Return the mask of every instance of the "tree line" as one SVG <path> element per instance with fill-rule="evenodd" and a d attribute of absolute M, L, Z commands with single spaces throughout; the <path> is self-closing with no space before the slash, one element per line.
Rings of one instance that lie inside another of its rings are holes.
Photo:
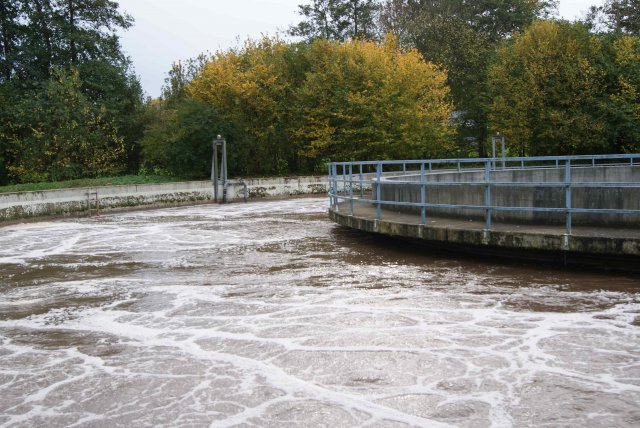
<path fill-rule="evenodd" d="M 208 60 L 175 65 L 163 101 L 155 103 L 153 126 L 149 128 L 141 143 L 145 160 L 176 174 L 195 174 L 205 176 L 210 167 L 206 153 L 211 149 L 206 145 L 218 132 L 228 138 L 230 170 L 236 174 L 286 174 L 292 172 L 326 173 L 326 161 L 337 159 L 418 158 L 445 156 L 455 135 L 449 121 L 454 106 L 450 103 L 445 71 L 426 61 L 417 51 L 401 51 L 395 37 L 390 36 L 383 42 L 356 40 L 340 42 L 318 39 L 308 43 L 293 44 L 270 38 L 247 42 L 242 48 L 218 53 Z"/>
<path fill-rule="evenodd" d="M 120 47 L 115 30 L 132 26 L 132 18 L 118 11 L 118 3 L 107 0 L 5 0 L 0 7 L 0 184 L 150 171 L 184 177 L 203 178 L 210 172 L 211 140 L 219 133 L 229 140 L 230 171 L 234 176 L 324 172 L 327 161 L 401 158 L 485 156 L 492 132 L 506 134 L 510 155 L 545 155 L 639 151 L 640 147 L 640 0 L 607 0 L 602 7 L 593 7 L 581 22 L 554 20 L 555 0 L 310 0 L 299 6 L 301 22 L 290 27 L 286 35 L 249 40 L 243 46 L 174 63 L 159 98 L 143 100 L 140 85 Z"/>
<path fill-rule="evenodd" d="M 143 133 L 142 113 L 144 108 L 140 83 L 132 71 L 130 61 L 122 52 L 115 30 L 130 27 L 133 22 L 132 18 L 118 11 L 118 3 L 107 0 L 3 0 L 0 4 L 0 184 L 59 180 L 114 175 L 137 168 L 139 161 L 139 143 Z"/>

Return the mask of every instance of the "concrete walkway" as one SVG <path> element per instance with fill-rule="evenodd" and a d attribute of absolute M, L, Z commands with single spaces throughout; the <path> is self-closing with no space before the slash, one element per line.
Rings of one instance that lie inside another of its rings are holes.
<path fill-rule="evenodd" d="M 587 237 L 612 237 L 640 239 L 640 224 L 637 229 L 625 228 L 591 227 L 574 225 L 572 229 L 572 235 Z M 566 230 L 564 225 L 517 224 L 513 223 L 503 223 L 492 221 L 492 231 L 503 232 L 519 232 L 564 235 Z M 485 227 L 485 220 L 427 216 L 426 226 L 452 229 L 473 230 L 482 231 Z M 381 220 L 398 223 L 403 223 L 413 225 L 419 225 L 421 221 L 420 215 L 415 214 L 398 212 L 386 209 L 381 209 Z M 368 202 L 354 203 L 354 216 L 373 220 L 376 216 L 375 206 Z M 349 215 L 349 203 L 339 203 L 339 213 Z"/>

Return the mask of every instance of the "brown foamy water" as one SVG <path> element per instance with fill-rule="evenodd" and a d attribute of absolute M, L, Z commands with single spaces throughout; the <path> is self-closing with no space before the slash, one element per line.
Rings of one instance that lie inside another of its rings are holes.
<path fill-rule="evenodd" d="M 110 215 L 95 219 L 77 219 L 0 227 L 0 424 L 6 426 L 286 426 L 379 427 L 431 426 L 494 427 L 549 426 L 640 426 L 640 279 L 631 276 L 559 270 L 542 266 L 507 264 L 426 253 L 421 249 L 343 229 L 326 220 L 327 199 L 301 199 L 220 206 L 211 205 Z"/>

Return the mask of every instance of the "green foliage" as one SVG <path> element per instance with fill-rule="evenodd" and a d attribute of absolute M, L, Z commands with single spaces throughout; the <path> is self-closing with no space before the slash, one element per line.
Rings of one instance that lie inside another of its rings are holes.
<path fill-rule="evenodd" d="M 289 34 L 301 37 L 308 41 L 322 38 L 329 40 L 346 41 L 350 39 L 367 39 L 372 40 L 378 37 L 377 18 L 380 7 L 379 1 L 373 0 L 312 0 L 311 4 L 299 5 L 299 14 L 305 17 L 303 21 L 289 29 Z"/>
<path fill-rule="evenodd" d="M 638 149 L 640 119 L 638 107 L 640 45 L 638 38 L 613 36 L 601 37 L 591 34 L 584 25 L 565 22 L 539 21 L 528 30 L 500 48 L 490 72 L 490 82 L 492 97 L 490 116 L 493 127 L 506 135 L 512 148 L 524 155 L 552 155 L 632 151 Z"/>
<path fill-rule="evenodd" d="M 187 96 L 186 91 L 186 87 L 205 66 L 211 59 L 211 55 L 203 53 L 194 58 L 191 58 L 185 61 L 178 61 L 173 63 L 164 84 L 162 91 L 162 96 L 168 105 L 176 104 Z"/>
<path fill-rule="evenodd" d="M 0 99 L 2 119 L 0 131 L 5 138 L 0 138 L 0 185 L 9 181 L 54 180 L 64 177 L 89 176 L 137 169 L 138 153 L 137 143 L 143 131 L 141 119 L 142 90 L 136 77 L 131 73 L 129 62 L 121 52 L 116 30 L 129 27 L 132 23 L 131 17 L 120 13 L 116 2 L 105 0 L 5 0 L 0 6 Z"/>
<path fill-rule="evenodd" d="M 600 67 L 606 77 L 605 96 L 599 111 L 605 122 L 604 138 L 609 152 L 620 153 L 624 152 L 629 153 L 640 152 L 640 37 L 616 34 L 602 36 L 604 57 Z"/>
<path fill-rule="evenodd" d="M 205 178 L 211 174 L 212 141 L 218 132 L 222 132 L 226 129 L 221 123 L 215 110 L 208 105 L 189 97 L 179 102 L 169 109 L 164 102 L 157 100 L 148 103 L 146 115 L 147 129 L 141 143 L 145 169 L 150 169 L 156 172 L 165 171 L 171 175 L 192 178 Z"/>
<path fill-rule="evenodd" d="M 2 123 L 1 139 L 5 142 L 3 156 L 6 160 L 6 174 L 11 181 L 19 183 L 38 181 L 74 179 L 85 176 L 92 177 L 117 174 L 123 172 L 124 147 L 122 138 L 118 135 L 115 123 L 109 119 L 105 107 L 100 107 L 89 101 L 81 91 L 81 84 L 77 70 L 70 71 L 56 70 L 47 83 L 40 88 L 15 98 L 5 100 L 5 117 L 8 121 Z"/>

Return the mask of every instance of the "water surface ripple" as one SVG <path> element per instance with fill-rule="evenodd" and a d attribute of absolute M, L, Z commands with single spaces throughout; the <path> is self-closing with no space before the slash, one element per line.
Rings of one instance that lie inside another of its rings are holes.
<path fill-rule="evenodd" d="M 0 227 L 0 424 L 6 426 L 141 426 L 402 427 L 413 426 L 508 427 L 512 426 L 599 427 L 640 426 L 640 283 L 637 277 L 494 263 L 427 254 L 422 250 L 343 229 L 326 220 L 326 199 L 301 199 L 220 206 L 211 205 L 110 215 L 95 219 L 77 219 Z"/>

